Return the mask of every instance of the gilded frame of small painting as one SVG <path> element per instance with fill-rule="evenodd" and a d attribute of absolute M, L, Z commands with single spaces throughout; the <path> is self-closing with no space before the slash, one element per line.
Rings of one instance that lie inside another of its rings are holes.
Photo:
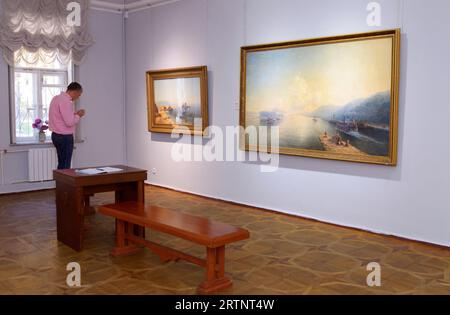
<path fill-rule="evenodd" d="M 208 126 L 208 78 L 206 65 L 197 67 L 170 69 L 151 71 L 146 72 L 147 90 L 148 128 L 149 132 L 166 133 L 173 133 L 197 135 L 204 135 L 204 131 Z"/>
<path fill-rule="evenodd" d="M 389 30 L 270 44 L 241 47 L 240 125 L 244 128 L 264 126 L 269 129 L 278 126 L 280 135 L 278 152 L 282 154 L 393 166 L 397 163 L 399 78 L 400 70 L 400 29 Z M 267 151 L 267 147 L 250 140 L 247 133 L 241 133 L 241 149 L 248 151 Z"/>

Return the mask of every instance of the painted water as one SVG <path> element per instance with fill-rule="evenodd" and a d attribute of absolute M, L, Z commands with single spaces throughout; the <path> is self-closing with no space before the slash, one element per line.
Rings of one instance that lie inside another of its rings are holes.
<path fill-rule="evenodd" d="M 366 154 L 377 156 L 388 156 L 389 152 L 389 130 L 378 128 L 360 128 L 359 131 L 353 131 L 346 133 L 338 130 L 335 124 L 326 120 L 320 118 L 307 116 L 302 114 L 291 114 L 284 115 L 282 120 L 278 124 L 280 131 L 279 147 L 325 151 L 319 137 L 326 132 L 329 136 L 340 135 L 344 141 L 349 140 L 350 144 Z M 247 121 L 247 126 L 262 126 L 259 113 L 252 112 L 248 112 L 246 117 Z"/>

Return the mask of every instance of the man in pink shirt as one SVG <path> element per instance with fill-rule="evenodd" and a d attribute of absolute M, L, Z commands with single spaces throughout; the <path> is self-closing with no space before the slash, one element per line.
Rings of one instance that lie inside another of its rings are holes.
<path fill-rule="evenodd" d="M 61 92 L 61 94 L 54 97 L 50 103 L 49 114 L 49 128 L 52 132 L 52 141 L 57 150 L 58 162 L 58 169 L 68 169 L 70 168 L 74 144 L 74 135 L 76 126 L 80 120 L 85 114 L 85 110 L 82 109 L 76 112 L 74 110 L 74 102 L 80 97 L 83 91 L 81 86 L 79 83 L 73 82 L 68 87 L 66 92 Z"/>

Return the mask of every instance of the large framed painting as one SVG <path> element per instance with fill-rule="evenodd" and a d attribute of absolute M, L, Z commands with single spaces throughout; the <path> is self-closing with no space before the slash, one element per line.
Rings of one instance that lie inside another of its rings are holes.
<path fill-rule="evenodd" d="M 264 45 L 241 47 L 241 102 L 240 123 L 242 127 L 256 126 L 258 130 L 266 130 L 277 127 L 279 134 L 279 153 L 283 154 L 395 166 L 397 162 L 397 144 L 400 50 L 400 29 L 355 34 Z M 241 146 L 248 151 L 262 151 L 257 137 L 249 137 L 247 133 L 241 136 Z"/>
<path fill-rule="evenodd" d="M 208 125 L 208 99 L 207 66 L 201 66 L 199 67 L 183 68 L 152 71 L 147 71 L 148 123 L 148 128 L 150 132 L 170 133 L 174 132 L 179 133 L 189 133 L 195 135 L 203 135 L 204 132 Z"/>

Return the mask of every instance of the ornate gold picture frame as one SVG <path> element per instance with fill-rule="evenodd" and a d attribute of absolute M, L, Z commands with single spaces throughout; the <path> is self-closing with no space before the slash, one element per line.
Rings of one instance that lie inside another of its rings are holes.
<path fill-rule="evenodd" d="M 395 166 L 397 162 L 398 109 L 400 62 L 400 29 L 390 30 L 253 46 L 241 47 L 241 84 L 240 125 L 245 128 L 250 126 L 272 128 L 279 127 L 279 153 L 284 154 L 309 157 Z M 261 151 L 261 145 L 244 134 L 241 138 L 241 148 L 247 151 Z"/>
<path fill-rule="evenodd" d="M 206 66 L 183 68 L 152 71 L 147 71 L 148 125 L 149 132 L 170 133 L 175 132 L 184 134 L 189 133 L 195 135 L 202 135 L 208 126 L 208 79 Z"/>

